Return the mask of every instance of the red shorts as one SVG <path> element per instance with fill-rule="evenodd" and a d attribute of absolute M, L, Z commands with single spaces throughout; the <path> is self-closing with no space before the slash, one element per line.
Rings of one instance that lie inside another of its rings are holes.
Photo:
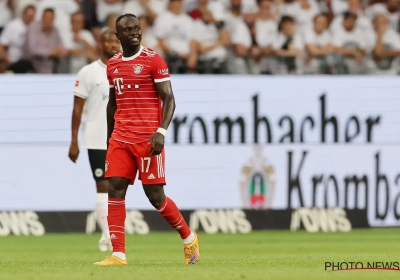
<path fill-rule="evenodd" d="M 139 180 L 141 180 L 143 184 L 166 184 L 165 177 L 165 149 L 163 149 L 162 153 L 156 156 L 150 156 L 149 152 L 151 145 L 146 142 L 130 144 L 111 139 L 110 140 L 106 158 L 105 178 L 116 177 L 122 177 L 130 179 L 130 184 L 133 184 L 135 180 L 137 172 L 139 172 Z"/>

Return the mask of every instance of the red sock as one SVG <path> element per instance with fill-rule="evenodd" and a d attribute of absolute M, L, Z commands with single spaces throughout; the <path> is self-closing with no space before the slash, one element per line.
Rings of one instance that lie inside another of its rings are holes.
<path fill-rule="evenodd" d="M 108 203 L 108 217 L 107 217 L 112 244 L 113 248 L 113 252 L 118 252 L 125 253 L 125 221 L 126 217 L 125 198 L 109 198 Z"/>
<path fill-rule="evenodd" d="M 164 201 L 161 206 L 157 209 L 164 218 L 174 229 L 178 231 L 182 239 L 184 239 L 188 237 L 191 233 L 191 231 L 180 212 L 174 201 L 167 197 L 166 197 Z"/>

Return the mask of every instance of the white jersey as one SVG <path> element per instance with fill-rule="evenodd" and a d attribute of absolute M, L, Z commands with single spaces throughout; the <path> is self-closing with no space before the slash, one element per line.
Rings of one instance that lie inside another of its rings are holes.
<path fill-rule="evenodd" d="M 77 74 L 77 79 L 74 90 L 74 95 L 86 100 L 85 104 L 86 124 L 83 130 L 83 146 L 88 149 L 106 150 L 107 132 L 106 109 L 109 97 L 109 86 L 106 71 L 106 65 L 100 60 L 96 61 L 83 67 Z"/>

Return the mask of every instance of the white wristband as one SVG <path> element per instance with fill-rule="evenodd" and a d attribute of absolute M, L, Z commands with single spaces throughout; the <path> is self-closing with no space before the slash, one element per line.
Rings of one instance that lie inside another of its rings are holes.
<path fill-rule="evenodd" d="M 167 131 L 166 129 L 160 127 L 160 128 L 157 129 L 157 132 L 160 133 L 165 136 Z"/>

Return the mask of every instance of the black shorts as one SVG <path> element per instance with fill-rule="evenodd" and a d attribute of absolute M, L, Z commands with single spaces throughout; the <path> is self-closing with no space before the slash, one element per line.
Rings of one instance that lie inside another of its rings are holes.
<path fill-rule="evenodd" d="M 105 163 L 107 150 L 96 150 L 90 149 L 88 150 L 89 160 L 94 180 L 96 181 L 105 180 Z"/>

